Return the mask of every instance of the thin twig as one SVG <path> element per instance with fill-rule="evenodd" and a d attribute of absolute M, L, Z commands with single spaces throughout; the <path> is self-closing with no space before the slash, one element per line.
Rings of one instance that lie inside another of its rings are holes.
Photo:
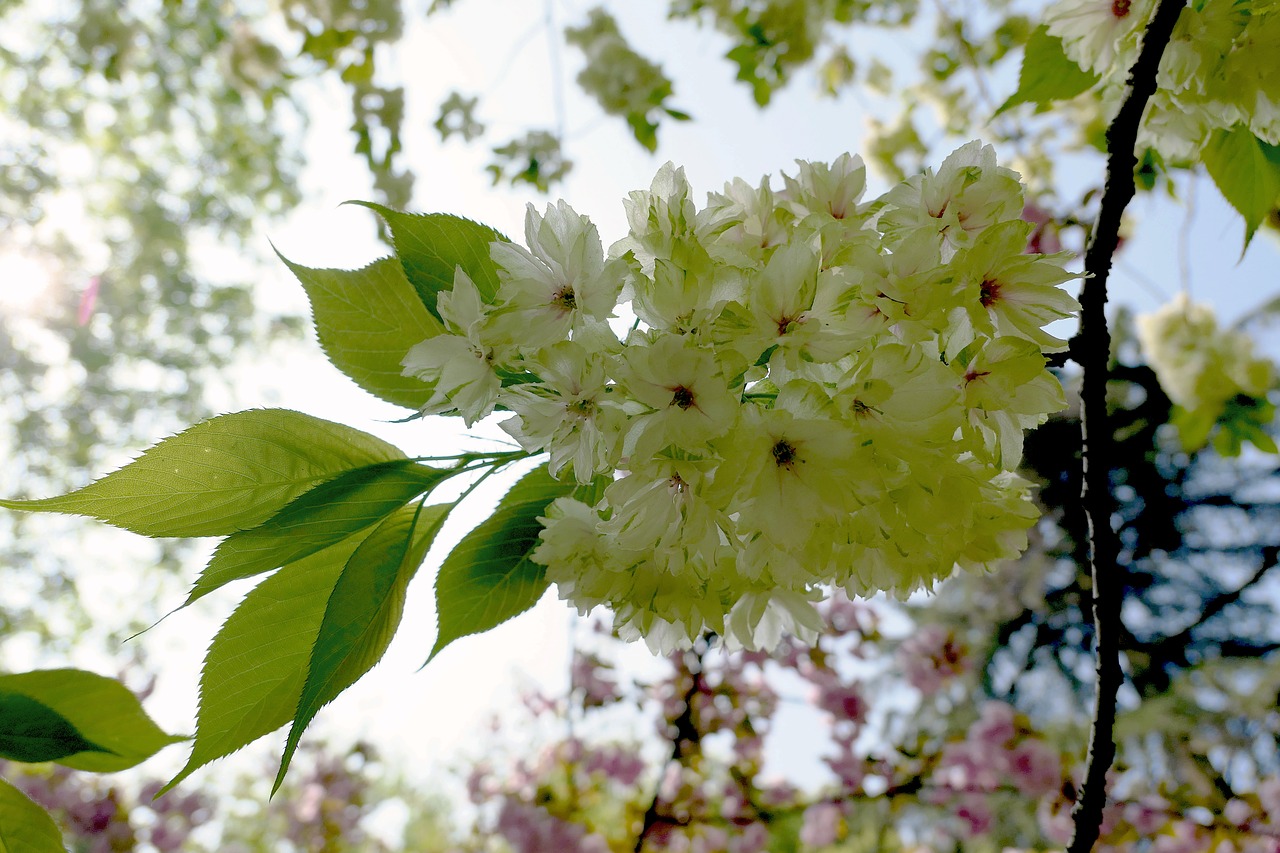
<path fill-rule="evenodd" d="M 1193 169 L 1189 176 L 1186 194 L 1185 211 L 1184 219 L 1179 232 L 1178 249 L 1178 260 L 1181 291 L 1189 297 L 1191 293 L 1192 279 L 1190 249 L 1191 238 L 1194 228 L 1197 209 L 1197 197 L 1198 175 Z"/>
<path fill-rule="evenodd" d="M 1118 243 L 1122 214 L 1135 194 L 1136 140 L 1144 109 L 1156 89 L 1156 76 L 1162 54 L 1187 0 L 1162 0 L 1144 35 L 1141 51 L 1129 73 L 1126 96 L 1107 132 L 1107 175 L 1097 222 L 1085 256 L 1086 277 L 1081 293 L 1081 327 L 1073 352 L 1082 367 L 1082 428 L 1084 439 L 1084 486 L 1082 498 L 1088 520 L 1097 667 L 1097 686 L 1085 777 L 1074 813 L 1074 836 L 1067 853 L 1089 853 L 1098 838 L 1106 796 L 1106 775 L 1115 757 L 1114 728 L 1118 692 L 1123 680 L 1119 649 L 1121 599 L 1124 589 L 1119 563 L 1120 543 L 1111 523 L 1110 473 L 1114 466 L 1114 439 L 1109 429 L 1106 396 L 1111 340 L 1105 313 L 1107 280 Z"/>

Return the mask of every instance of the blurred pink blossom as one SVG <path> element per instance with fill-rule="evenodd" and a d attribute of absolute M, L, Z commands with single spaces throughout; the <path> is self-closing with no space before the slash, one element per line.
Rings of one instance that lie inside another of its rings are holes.
<path fill-rule="evenodd" d="M 94 276 L 89 279 L 88 284 L 81 295 L 77 313 L 77 325 L 82 327 L 87 324 L 93 313 L 100 290 L 100 276 Z"/>
<path fill-rule="evenodd" d="M 645 761 L 638 751 L 625 749 L 619 746 L 608 746 L 599 749 L 589 750 L 582 760 L 582 764 L 588 773 L 598 773 L 625 786 L 634 785 L 645 770 Z"/>
<path fill-rule="evenodd" d="M 925 625 L 902 644 L 894 656 L 908 683 L 926 695 L 933 694 L 951 679 L 967 672 L 970 667 L 966 650 L 958 641 L 954 633 L 938 625 Z"/>
<path fill-rule="evenodd" d="M 1013 783 L 1023 793 L 1032 797 L 1040 797 L 1060 789 L 1062 785 L 1061 764 L 1059 754 L 1043 741 L 1027 738 L 1012 749 L 1009 760 Z"/>
<path fill-rule="evenodd" d="M 1268 815 L 1271 823 L 1280 825 L 1280 778 L 1271 777 L 1261 781 L 1257 787 L 1257 794 L 1264 813 Z"/>
<path fill-rule="evenodd" d="M 842 815 L 839 807 L 831 802 L 819 802 L 808 807 L 803 814 L 803 823 L 799 836 L 804 844 L 819 847 L 833 844 L 837 839 Z"/>
<path fill-rule="evenodd" d="M 582 826 L 564 821 L 549 814 L 546 810 L 510 799 L 505 799 L 499 812 L 496 829 L 509 842 L 516 853 L 565 853 L 570 850 L 579 853 L 610 853 L 606 839 L 597 834 L 588 832 Z"/>
<path fill-rule="evenodd" d="M 1151 848 L 1152 853 L 1208 853 L 1214 845 L 1212 838 L 1203 828 L 1183 819 L 1169 824 L 1166 830 L 1156 837 Z"/>
<path fill-rule="evenodd" d="M 971 726 L 968 735 L 968 739 L 983 746 L 996 749 L 1005 747 L 1016 735 L 1015 714 L 1013 707 L 1005 703 L 996 701 L 987 701 L 980 710 L 980 719 Z"/>
<path fill-rule="evenodd" d="M 1034 254 L 1050 254 L 1062 251 L 1062 243 L 1058 236 L 1058 227 L 1051 213 L 1032 202 L 1027 202 L 1020 218 L 1036 226 L 1029 238 L 1026 252 Z"/>
<path fill-rule="evenodd" d="M 610 669 L 595 655 L 575 649 L 571 671 L 571 689 L 580 692 L 583 707 L 588 708 L 600 707 L 618 700 L 621 696 L 614 679 L 608 674 Z"/>
<path fill-rule="evenodd" d="M 837 722 L 848 721 L 857 726 L 864 724 L 869 708 L 869 704 L 863 695 L 861 687 L 854 683 L 844 683 L 833 670 L 822 669 L 809 678 L 816 689 L 815 705 L 833 716 Z"/>
<path fill-rule="evenodd" d="M 767 829 L 761 822 L 753 822 L 740 828 L 738 832 L 731 837 L 729 849 L 729 853 L 760 853 L 765 850 L 769 840 L 769 834 Z"/>
<path fill-rule="evenodd" d="M 1054 799 L 1043 799 L 1038 803 L 1036 815 L 1039 826 L 1046 839 L 1053 843 L 1066 845 L 1074 835 L 1074 822 L 1072 818 L 1072 812 L 1073 804 L 1062 797 Z"/>
<path fill-rule="evenodd" d="M 987 833 L 994 823 L 994 816 L 985 796 L 978 795 L 970 795 L 963 798 L 956 810 L 956 814 L 962 821 L 963 829 L 970 838 Z"/>
<path fill-rule="evenodd" d="M 833 736 L 833 741 L 837 748 L 836 756 L 825 756 L 823 760 L 840 781 L 843 787 L 851 791 L 857 791 L 861 790 L 866 773 L 866 760 L 855 752 L 853 748 L 854 735 Z"/>

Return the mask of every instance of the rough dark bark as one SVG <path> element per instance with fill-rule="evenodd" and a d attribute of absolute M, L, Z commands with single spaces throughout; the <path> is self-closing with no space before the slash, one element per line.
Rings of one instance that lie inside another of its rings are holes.
<path fill-rule="evenodd" d="M 1075 831 L 1067 853 L 1089 853 L 1098 838 L 1106 796 L 1106 775 L 1115 758 L 1114 728 L 1117 695 L 1124 678 L 1119 656 L 1120 612 L 1124 590 L 1118 562 L 1121 544 L 1111 522 L 1113 503 L 1110 491 L 1110 474 L 1115 464 L 1112 435 L 1108 421 L 1106 394 L 1112 340 L 1105 315 L 1107 280 L 1118 243 L 1122 214 L 1135 194 L 1136 140 L 1144 109 L 1156 89 L 1156 75 L 1162 55 L 1186 0 L 1162 0 L 1145 31 L 1139 55 L 1129 73 L 1125 97 L 1107 132 L 1107 175 L 1098 217 L 1085 257 L 1086 278 L 1081 293 L 1081 326 L 1071 351 L 1082 367 L 1082 426 L 1084 437 L 1084 487 L 1082 499 L 1089 521 L 1090 558 L 1097 667 L 1097 683 L 1086 773 L 1073 816 Z"/>

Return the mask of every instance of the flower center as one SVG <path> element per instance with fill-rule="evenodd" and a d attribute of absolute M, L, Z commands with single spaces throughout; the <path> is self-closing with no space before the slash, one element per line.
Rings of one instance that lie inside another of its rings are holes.
<path fill-rule="evenodd" d="M 1131 6 L 1131 0 L 1113 0 L 1112 7 L 1112 13 L 1117 18 L 1124 18 L 1129 14 Z"/>
<path fill-rule="evenodd" d="M 676 406 L 683 410 L 686 410 L 695 404 L 695 398 L 692 390 L 682 385 L 674 388 L 671 404 Z"/>
<path fill-rule="evenodd" d="M 566 285 L 555 293 L 552 298 L 552 304 L 564 311 L 573 311 L 576 307 L 576 298 L 575 293 L 571 285 Z"/>
<path fill-rule="evenodd" d="M 983 307 L 989 307 L 994 303 L 999 300 L 1000 296 L 1001 286 L 1000 282 L 985 277 L 980 286 L 980 300 Z"/>
<path fill-rule="evenodd" d="M 788 334 L 802 319 L 802 315 L 790 316 L 784 314 L 776 320 L 777 332 L 779 336 Z"/>
<path fill-rule="evenodd" d="M 795 461 L 797 456 L 797 451 L 794 445 L 784 439 L 779 439 L 772 447 L 771 452 L 776 465 L 782 468 L 791 468 Z"/>

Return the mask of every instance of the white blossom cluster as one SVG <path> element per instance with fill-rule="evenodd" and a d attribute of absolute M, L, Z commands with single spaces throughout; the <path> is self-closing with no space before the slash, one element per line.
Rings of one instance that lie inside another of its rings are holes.
<path fill-rule="evenodd" d="M 1016 172 L 997 166 L 992 148 L 973 142 L 952 153 L 938 169 L 908 180 L 872 202 L 863 201 L 866 172 L 860 158 L 844 155 L 830 165 L 802 162 L 780 191 L 735 180 L 698 210 L 682 170 L 663 166 L 648 191 L 633 192 L 625 202 L 631 233 L 605 253 L 594 225 L 562 202 L 526 217 L 526 245 L 492 244 L 501 284 L 488 300 L 462 271 L 437 303 L 447 331 L 412 348 L 404 371 L 435 386 L 425 412 L 461 415 L 469 424 L 501 407 L 515 414 L 501 425 L 526 450 L 548 452 L 551 472 L 601 500 L 558 499 L 550 508 L 534 555 L 563 597 L 582 610 L 608 605 L 623 636 L 644 638 L 653 649 L 678 648 L 708 630 L 750 649 L 774 645 L 783 631 L 811 637 L 822 625 L 812 606 L 828 585 L 853 595 L 911 592 L 963 568 L 979 568 L 1020 553 L 1037 513 L 1018 474 L 1023 432 L 1065 404 L 1042 352 L 1065 347 L 1044 325 L 1073 314 L 1078 303 L 1058 286 L 1078 276 L 1063 269 L 1064 256 L 1023 254 L 1033 225 L 1020 220 L 1024 197 Z M 622 335 L 609 322 L 622 301 L 636 322 Z"/>
<path fill-rule="evenodd" d="M 1244 125 L 1257 137 L 1272 145 L 1280 144 L 1280 34 L 1280 3 L 1275 0 L 1217 0 L 1189 4 L 1183 9 L 1158 69 L 1158 88 L 1149 105 L 1139 142 L 1155 147 L 1169 159 L 1195 159 L 1213 131 Z M 1060 0 L 1046 11 L 1049 34 L 1062 38 L 1067 55 L 1085 69 L 1103 76 L 1109 98 L 1117 98 L 1140 48 L 1140 40 L 1155 7 L 1155 0 Z"/>
<path fill-rule="evenodd" d="M 1145 126 L 1167 157 L 1195 158 L 1211 131 L 1245 125 L 1258 138 L 1272 145 L 1280 145 L 1280 9 L 1280 2 L 1273 0 L 1237 0 L 1233 2 L 1194 3 L 1184 9 L 1160 65 L 1158 85 Z"/>

